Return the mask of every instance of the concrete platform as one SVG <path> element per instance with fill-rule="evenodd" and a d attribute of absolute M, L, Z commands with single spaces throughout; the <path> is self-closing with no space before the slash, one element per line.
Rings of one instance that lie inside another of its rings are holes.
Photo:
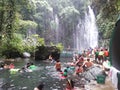
<path fill-rule="evenodd" d="M 85 90 L 118 90 L 116 89 L 115 89 L 112 83 L 111 82 L 110 78 L 107 77 L 105 83 L 106 84 L 99 84 L 95 81 L 93 81 L 88 85 L 85 87 Z"/>

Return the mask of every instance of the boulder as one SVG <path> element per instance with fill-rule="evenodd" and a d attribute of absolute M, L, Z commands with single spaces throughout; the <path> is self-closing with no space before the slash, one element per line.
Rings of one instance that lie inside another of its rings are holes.
<path fill-rule="evenodd" d="M 103 75 L 104 74 L 102 69 L 100 67 L 96 66 L 93 66 L 91 67 L 86 71 L 83 73 L 84 78 L 89 81 L 92 80 L 96 80 L 98 75 L 101 75 L 99 74 Z"/>
<path fill-rule="evenodd" d="M 54 60 L 56 60 L 60 58 L 60 50 L 55 46 L 38 46 L 36 49 L 35 56 L 35 60 L 44 60 L 48 59 L 49 55 L 51 55 L 52 56 Z"/>

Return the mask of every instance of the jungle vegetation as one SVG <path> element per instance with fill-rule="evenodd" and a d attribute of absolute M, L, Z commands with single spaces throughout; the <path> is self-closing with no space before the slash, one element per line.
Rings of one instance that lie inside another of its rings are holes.
<path fill-rule="evenodd" d="M 99 32 L 99 44 L 102 45 L 102 43 L 100 42 L 104 42 L 103 46 L 104 45 L 108 45 L 114 26 L 120 15 L 120 0 L 0 0 L 0 53 L 1 55 L 6 54 L 9 52 L 16 52 L 23 53 L 24 51 L 31 52 L 32 52 L 35 47 L 35 46 L 48 45 L 56 45 L 62 50 L 64 45 L 64 47 L 73 46 L 73 33 L 79 21 L 79 19 L 83 19 L 85 15 L 85 11 L 87 10 L 88 5 L 92 5 L 91 6 L 94 11 Z M 54 33 L 57 33 L 55 29 L 59 29 L 59 32 L 62 37 L 56 37 Z M 58 19 L 60 23 L 59 28 L 57 28 L 57 21 Z M 64 31 L 65 33 L 62 32 Z"/>

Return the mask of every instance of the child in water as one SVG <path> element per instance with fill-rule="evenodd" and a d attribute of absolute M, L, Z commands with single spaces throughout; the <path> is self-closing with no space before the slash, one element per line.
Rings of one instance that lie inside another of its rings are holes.
<path fill-rule="evenodd" d="M 66 77 L 67 77 L 67 69 L 64 69 L 63 76 Z"/>

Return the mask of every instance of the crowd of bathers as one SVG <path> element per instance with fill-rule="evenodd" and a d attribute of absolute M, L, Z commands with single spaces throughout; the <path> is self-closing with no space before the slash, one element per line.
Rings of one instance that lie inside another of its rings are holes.
<path fill-rule="evenodd" d="M 15 67 L 13 63 L 8 64 L 6 63 L 2 63 L 0 66 L 0 70 L 5 69 L 14 69 Z"/>
<path fill-rule="evenodd" d="M 104 68 L 108 67 L 107 66 L 107 64 L 105 65 L 104 63 L 108 63 L 109 59 L 108 61 L 109 57 L 108 59 L 109 55 L 109 53 L 108 49 L 102 48 L 96 48 L 94 49 L 89 49 L 85 50 L 81 53 L 76 53 L 76 51 L 73 55 L 72 62 L 68 62 L 67 65 L 67 66 L 62 72 L 62 66 L 60 60 L 56 60 L 55 63 L 55 67 L 56 71 L 60 72 L 63 77 L 67 78 L 69 69 L 72 68 L 74 68 L 74 72 L 73 74 L 77 76 L 79 76 L 85 71 L 89 69 L 91 69 L 89 68 L 95 65 L 93 64 L 98 64 L 103 65 Z M 73 89 L 67 89 L 67 88 L 71 88 L 73 87 L 68 87 L 65 89 L 68 90 L 75 90 Z M 53 61 L 52 58 L 52 56 L 50 56 L 50 60 Z"/>
<path fill-rule="evenodd" d="M 13 63 L 7 64 L 9 63 L 2 63 L 0 66 L 0 70 L 7 69 L 9 69 L 11 71 L 16 69 L 17 71 L 21 73 L 28 72 L 32 72 L 33 69 L 34 71 L 37 67 L 31 62 L 30 62 L 26 64 L 22 67 L 18 69 L 18 67 L 17 69 Z"/>
<path fill-rule="evenodd" d="M 100 48 L 96 48 L 94 49 L 90 49 L 82 51 L 84 52 L 79 53 L 75 52 L 73 55 L 72 61 L 68 62 L 66 68 L 65 66 L 64 71 L 62 65 L 60 64 L 63 64 L 59 61 L 61 60 L 54 60 L 52 57 L 52 55 L 49 56 L 49 59 L 50 61 L 55 63 L 54 65 L 57 72 L 59 72 L 64 79 L 66 79 L 66 85 L 65 90 L 77 90 L 74 85 L 74 83 L 72 79 L 68 79 L 67 76 L 68 78 L 68 73 L 70 69 L 73 69 L 74 73 L 72 74 L 79 77 L 80 75 L 91 67 L 94 66 L 95 63 L 102 65 L 103 65 L 107 66 L 105 65 L 107 64 L 103 63 L 107 61 L 109 56 L 109 52 L 108 49 Z M 26 65 L 19 70 L 19 72 L 23 73 L 24 72 L 29 72 L 29 70 L 33 70 L 35 67 L 36 66 L 32 63 L 27 63 Z M 11 65 L 6 64 L 2 64 L 0 68 L 3 69 L 14 69 L 15 67 L 13 63 L 9 64 Z M 44 85 L 42 84 L 44 83 L 40 83 L 37 87 L 34 88 L 34 90 L 43 90 Z"/>

